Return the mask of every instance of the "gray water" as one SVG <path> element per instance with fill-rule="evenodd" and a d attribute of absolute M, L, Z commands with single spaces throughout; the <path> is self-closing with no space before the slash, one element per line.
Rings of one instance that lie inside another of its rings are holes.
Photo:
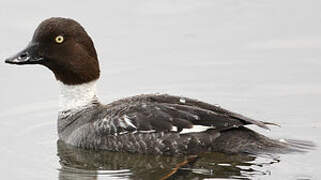
<path fill-rule="evenodd" d="M 54 16 L 70 17 L 79 21 L 93 38 L 99 56 L 102 74 L 98 87 L 101 101 L 106 103 L 119 98 L 136 94 L 157 92 L 188 96 L 212 103 L 260 120 L 278 123 L 281 127 L 273 127 L 271 132 L 254 129 L 270 137 L 299 139 L 312 141 L 320 147 L 321 126 L 320 113 L 321 91 L 321 0 L 301 1 L 287 0 L 279 1 L 257 0 L 226 0 L 222 1 L 204 0 L 118 0 L 102 2 L 82 1 L 0 1 L 0 18 L 1 26 L 0 41 L 0 59 L 4 59 L 26 46 L 38 24 L 46 18 Z M 58 90 L 52 73 L 40 66 L 11 66 L 0 62 L 0 179 L 159 179 L 169 174 L 186 157 L 173 157 L 151 156 L 104 152 L 91 152 L 72 148 L 57 142 L 56 122 L 58 107 Z M 288 154 L 269 157 L 233 156 L 215 153 L 206 155 L 200 158 L 193 164 L 179 169 L 171 178 L 176 179 L 229 178 L 270 179 L 319 179 L 321 175 L 321 149 L 317 149 L 304 154 Z"/>

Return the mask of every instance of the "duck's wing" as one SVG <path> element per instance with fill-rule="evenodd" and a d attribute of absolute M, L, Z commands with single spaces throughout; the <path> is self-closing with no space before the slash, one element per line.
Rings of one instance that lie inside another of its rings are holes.
<path fill-rule="evenodd" d="M 229 111 L 220 107 L 189 98 L 167 95 L 141 95 L 119 100 L 107 105 L 107 118 L 106 122 L 108 122 L 109 132 L 115 133 L 133 131 L 150 132 L 154 131 L 159 132 L 163 131 L 190 132 L 203 131 L 209 129 L 215 129 L 219 131 L 235 128 L 249 124 L 253 124 L 266 129 L 269 128 L 265 125 L 270 123 L 268 123 L 251 119 L 240 114 Z"/>

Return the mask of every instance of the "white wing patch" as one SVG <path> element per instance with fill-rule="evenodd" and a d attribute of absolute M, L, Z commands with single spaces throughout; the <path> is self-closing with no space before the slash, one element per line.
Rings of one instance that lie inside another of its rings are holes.
<path fill-rule="evenodd" d="M 137 128 L 131 121 L 127 115 L 124 115 L 123 118 L 124 122 L 123 120 L 125 126 L 128 127 L 126 126 L 130 126 L 136 129 L 137 129 Z"/>
<path fill-rule="evenodd" d="M 184 128 L 180 133 L 181 134 L 194 133 L 199 132 L 203 132 L 214 127 L 209 126 L 197 125 L 193 125 L 193 127 L 188 129 Z"/>
<path fill-rule="evenodd" d="M 155 133 L 157 131 L 155 130 L 141 130 L 137 132 L 144 133 Z"/>
<path fill-rule="evenodd" d="M 177 132 L 178 129 L 177 126 L 172 126 L 171 131 Z"/>

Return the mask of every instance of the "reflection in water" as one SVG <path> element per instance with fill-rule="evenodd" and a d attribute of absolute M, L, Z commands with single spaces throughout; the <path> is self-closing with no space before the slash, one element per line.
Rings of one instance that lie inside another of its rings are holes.
<path fill-rule="evenodd" d="M 114 179 L 160 179 L 168 177 L 168 179 L 193 179 L 216 178 L 228 178 L 228 177 L 244 179 L 250 178 L 254 176 L 269 175 L 269 171 L 262 170 L 264 166 L 279 162 L 279 161 L 271 157 L 264 158 L 247 155 L 228 155 L 220 153 L 206 153 L 201 155 L 197 158 L 185 157 L 171 157 L 167 156 L 134 154 L 116 152 L 100 151 L 90 151 L 72 147 L 58 140 L 58 155 L 60 159 L 61 168 L 59 174 L 59 180 L 67 180 L 78 179 L 82 180 L 107 179 L 111 178 Z"/>

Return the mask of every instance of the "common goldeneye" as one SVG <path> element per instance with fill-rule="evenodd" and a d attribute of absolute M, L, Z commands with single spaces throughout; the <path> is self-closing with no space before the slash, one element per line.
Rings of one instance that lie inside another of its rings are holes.
<path fill-rule="evenodd" d="M 60 87 L 62 109 L 59 113 L 58 120 L 58 134 L 61 141 L 80 148 L 152 154 L 177 155 L 184 154 L 197 154 L 201 152 L 247 153 L 272 151 L 276 150 L 281 151 L 291 149 L 291 143 L 270 139 L 249 129 L 245 125 L 253 124 L 265 129 L 269 129 L 266 125 L 270 123 L 255 120 L 222 108 L 218 106 L 185 97 L 173 96 L 165 94 L 149 94 L 139 95 L 119 100 L 106 105 L 101 104 L 96 97 L 96 82 L 100 75 L 99 63 L 93 42 L 82 26 L 74 20 L 65 18 L 55 17 L 43 21 L 36 29 L 31 41 L 26 48 L 17 54 L 5 60 L 6 63 L 21 65 L 28 64 L 40 64 L 50 69 L 54 74 Z"/>

